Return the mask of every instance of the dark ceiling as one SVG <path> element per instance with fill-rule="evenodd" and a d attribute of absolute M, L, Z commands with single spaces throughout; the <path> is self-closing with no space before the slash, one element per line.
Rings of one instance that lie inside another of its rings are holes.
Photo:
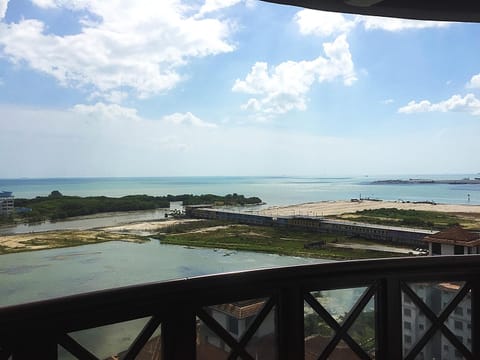
<path fill-rule="evenodd" d="M 449 1 L 439 0 L 347 0 L 262 0 L 269 2 L 292 5 L 302 7 L 321 10 L 369 15 L 394 17 L 414 19 L 429 20 L 462 21 L 467 22 L 480 22 L 480 0 L 451 0 Z"/>

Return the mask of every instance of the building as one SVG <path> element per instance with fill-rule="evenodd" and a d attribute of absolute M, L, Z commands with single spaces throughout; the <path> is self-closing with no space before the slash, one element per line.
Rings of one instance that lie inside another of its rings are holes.
<path fill-rule="evenodd" d="M 247 330 L 253 322 L 255 318 L 265 305 L 265 300 L 261 299 L 248 300 L 225 304 L 211 306 L 205 309 L 209 315 L 229 333 L 235 340 L 240 341 L 241 337 Z M 249 342 L 248 351 L 254 358 L 274 358 L 275 354 L 273 350 L 275 341 L 275 315 L 272 310 Z M 227 344 L 204 324 L 200 322 L 198 332 L 198 360 L 206 360 L 227 359 L 230 353 L 230 349 Z"/>
<path fill-rule="evenodd" d="M 0 216 L 3 216 L 11 214 L 14 212 L 14 197 L 11 192 L 3 191 L 1 192 L 0 193 Z"/>
<path fill-rule="evenodd" d="M 443 255 L 480 254 L 480 235 L 462 228 L 461 226 L 454 226 L 443 231 L 425 237 L 424 241 L 428 243 L 430 256 Z M 438 316 L 450 303 L 463 286 L 463 282 L 420 282 L 408 284 L 410 287 L 425 304 Z M 409 297 L 403 294 L 402 299 L 403 342 L 403 351 L 406 356 L 410 350 L 429 328 L 430 324 L 425 315 Z M 446 326 L 457 338 L 464 345 L 471 351 L 472 345 L 472 327 L 471 322 L 472 312 L 471 294 L 470 291 L 449 315 L 445 322 Z M 426 347 L 421 351 L 419 359 L 464 359 L 463 355 L 453 346 L 443 334 L 437 332 Z"/>
<path fill-rule="evenodd" d="M 452 255 L 475 254 L 480 254 L 480 234 L 472 232 L 462 228 L 461 226 L 454 226 L 438 233 L 427 235 L 423 240 L 428 243 L 429 251 L 429 255 Z"/>

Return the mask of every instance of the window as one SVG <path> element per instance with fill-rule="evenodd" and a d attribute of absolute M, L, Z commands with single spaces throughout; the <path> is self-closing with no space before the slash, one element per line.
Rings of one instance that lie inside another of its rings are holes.
<path fill-rule="evenodd" d="M 424 330 L 424 324 L 421 324 L 421 322 L 418 326 L 420 330 Z"/>
<path fill-rule="evenodd" d="M 457 309 L 456 307 L 454 313 L 457 315 L 463 316 L 464 312 L 463 313 L 463 308 L 458 306 Z"/>
<path fill-rule="evenodd" d="M 411 323 L 407 321 L 405 321 L 404 324 L 404 329 L 409 330 L 411 330 Z"/>
<path fill-rule="evenodd" d="M 253 322 L 255 318 L 255 316 L 252 316 L 245 319 L 245 328 L 248 329 Z"/>
<path fill-rule="evenodd" d="M 441 255 L 441 244 L 437 243 L 432 243 L 432 255 Z"/>
<path fill-rule="evenodd" d="M 464 248 L 463 246 L 455 245 L 454 248 L 454 254 L 457 255 L 463 255 L 464 253 Z"/>
<path fill-rule="evenodd" d="M 455 329 L 459 330 L 463 330 L 463 323 L 461 321 L 455 320 L 454 325 Z"/>
<path fill-rule="evenodd" d="M 227 321 L 228 321 L 227 326 L 228 331 L 234 334 L 238 334 L 239 330 L 238 321 L 238 319 L 230 316 L 228 316 Z"/>
<path fill-rule="evenodd" d="M 406 344 L 410 344 L 412 341 L 412 339 L 410 335 L 404 335 L 404 341 Z"/>
<path fill-rule="evenodd" d="M 411 309 L 408 308 L 404 308 L 403 312 L 405 316 L 406 316 L 410 317 L 411 315 Z"/>

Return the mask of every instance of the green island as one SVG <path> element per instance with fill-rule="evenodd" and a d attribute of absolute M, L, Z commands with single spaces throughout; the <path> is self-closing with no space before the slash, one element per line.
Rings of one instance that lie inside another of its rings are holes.
<path fill-rule="evenodd" d="M 332 218 L 366 223 L 393 226 L 399 226 L 420 228 L 427 229 L 441 230 L 459 224 L 466 228 L 472 229 L 479 226 L 476 220 L 466 216 L 462 216 L 455 214 L 446 213 L 434 211 L 414 210 L 410 210 L 391 208 L 382 208 L 378 209 L 370 209 L 329 217 Z"/>
<path fill-rule="evenodd" d="M 10 217 L 3 217 L 3 223 L 6 224 L 18 222 L 39 222 L 47 220 L 61 220 L 72 217 L 97 214 L 101 213 L 143 210 L 150 210 L 160 208 L 168 208 L 171 202 L 181 201 L 185 205 L 213 204 L 220 205 L 251 205 L 263 203 L 261 199 L 257 197 L 247 197 L 235 193 L 222 196 L 210 194 L 196 195 L 189 194 L 177 195 L 156 196 L 142 195 L 131 195 L 117 198 L 102 196 L 83 197 L 75 196 L 64 196 L 58 191 L 53 191 L 49 196 L 41 196 L 31 199 L 15 199 L 15 207 L 29 210 L 20 212 Z"/>
<path fill-rule="evenodd" d="M 233 250 L 262 252 L 293 256 L 321 258 L 341 260 L 401 256 L 406 255 L 392 252 L 350 248 L 335 247 L 335 244 L 351 244 L 372 245 L 376 243 L 357 237 L 353 238 L 342 235 L 326 234 L 286 228 L 235 224 L 226 222 L 210 220 L 203 220 L 186 224 L 180 224 L 172 226 L 152 237 L 160 240 L 162 243 L 195 247 L 218 248 Z"/>

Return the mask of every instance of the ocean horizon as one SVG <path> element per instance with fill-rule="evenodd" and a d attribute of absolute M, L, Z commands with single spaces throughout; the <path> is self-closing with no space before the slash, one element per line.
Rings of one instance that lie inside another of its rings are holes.
<path fill-rule="evenodd" d="M 373 181 L 380 180 L 420 178 L 436 180 L 474 178 L 479 174 L 409 174 L 404 175 L 350 176 L 193 176 L 151 177 L 77 177 L 0 179 L 0 191 L 11 191 L 16 198 L 31 198 L 48 195 L 55 189 L 68 196 L 104 196 L 117 197 L 142 194 L 154 196 L 189 194 L 213 194 L 224 195 L 230 193 L 236 193 L 248 196 L 257 196 L 271 206 L 323 201 L 346 200 L 359 197 L 395 201 L 432 201 L 438 203 L 480 205 L 480 184 L 461 185 L 439 184 L 369 184 Z"/>

